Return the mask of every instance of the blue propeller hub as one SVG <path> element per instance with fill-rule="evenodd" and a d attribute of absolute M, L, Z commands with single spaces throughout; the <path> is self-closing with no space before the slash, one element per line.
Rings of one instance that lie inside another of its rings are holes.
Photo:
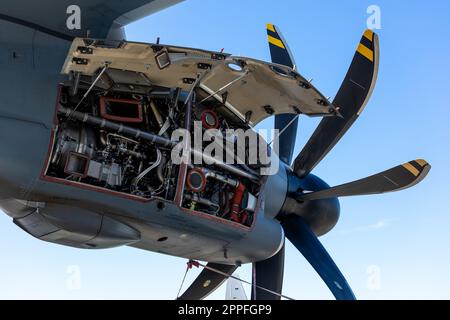
<path fill-rule="evenodd" d="M 307 192 L 315 192 L 330 188 L 328 184 L 317 176 L 310 174 L 302 178 L 297 177 L 295 173 L 288 169 L 287 173 L 288 181 L 288 185 L 286 197 L 283 207 L 277 217 L 280 221 L 288 216 L 293 215 L 300 216 L 308 225 L 317 236 L 321 236 L 331 231 L 336 225 L 340 216 L 340 204 L 338 198 L 332 198 L 309 201 L 297 201 L 298 195 Z"/>

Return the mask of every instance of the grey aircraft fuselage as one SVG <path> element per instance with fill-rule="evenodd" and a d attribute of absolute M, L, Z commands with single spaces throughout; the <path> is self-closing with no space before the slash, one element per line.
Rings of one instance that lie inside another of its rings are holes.
<path fill-rule="evenodd" d="M 79 0 L 75 1 L 82 11 L 83 17 L 81 30 L 68 30 L 66 26 L 67 15 L 66 9 L 74 1 L 28 1 L 17 1 L 3 1 L 0 6 L 0 207 L 12 218 L 22 217 L 37 209 L 48 207 L 65 212 L 65 218 L 70 219 L 80 214 L 106 217 L 137 230 L 134 241 L 108 243 L 105 248 L 125 244 L 145 250 L 191 259 L 227 264 L 255 262 L 269 258 L 278 252 L 284 241 L 283 229 L 274 218 L 279 213 L 285 202 L 288 186 L 288 166 L 281 162 L 278 174 L 268 178 L 263 190 L 255 222 L 250 229 L 238 228 L 219 219 L 207 219 L 202 216 L 191 214 L 170 202 L 152 201 L 138 201 L 107 193 L 57 183 L 43 179 L 42 175 L 47 160 L 54 121 L 58 84 L 66 80 L 61 71 L 73 37 L 86 35 L 89 29 L 90 37 L 115 39 L 123 37 L 123 25 L 179 1 L 164 1 L 134 0 L 129 1 Z M 107 234 L 103 241 L 109 240 Z"/>

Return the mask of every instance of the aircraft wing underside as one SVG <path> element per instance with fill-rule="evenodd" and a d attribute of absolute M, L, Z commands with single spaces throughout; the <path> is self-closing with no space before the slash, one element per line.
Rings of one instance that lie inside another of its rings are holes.
<path fill-rule="evenodd" d="M 11 0 L 2 0 L 0 4 L 0 19 L 27 26 L 67 40 L 71 40 L 75 37 L 85 36 L 89 33 L 91 37 L 101 38 L 105 38 L 116 32 L 120 33 L 120 29 L 126 25 L 132 22 L 183 1 L 184 0 L 128 0 L 126 1 L 118 0 Z M 75 13 L 74 6 L 78 6 L 80 17 L 80 25 L 75 28 L 68 28 L 67 21 L 72 13 Z"/>

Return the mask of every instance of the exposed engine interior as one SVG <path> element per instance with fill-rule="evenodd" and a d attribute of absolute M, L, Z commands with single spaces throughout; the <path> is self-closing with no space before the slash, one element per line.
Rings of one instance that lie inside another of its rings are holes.
<path fill-rule="evenodd" d="M 224 140 L 231 138 L 224 132 L 228 129 L 250 129 L 249 125 L 234 114 L 223 104 L 197 87 L 190 92 L 175 88 L 152 87 L 145 79 L 135 80 L 140 74 L 128 74 L 127 85 L 113 81 L 119 71 L 111 69 L 96 78 L 72 74 L 70 80 L 60 88 L 56 128 L 46 176 L 71 182 L 77 185 L 86 185 L 149 200 L 159 199 L 173 202 L 189 211 L 197 211 L 246 226 L 251 226 L 257 206 L 260 189 L 259 177 L 256 173 L 262 164 L 228 164 L 219 161 L 209 165 L 177 164 L 171 160 L 172 148 L 179 142 L 170 140 L 175 129 L 186 128 L 193 137 L 196 124 L 201 122 L 203 131 L 213 129 L 223 133 Z M 202 147 L 208 147 L 206 141 Z"/>

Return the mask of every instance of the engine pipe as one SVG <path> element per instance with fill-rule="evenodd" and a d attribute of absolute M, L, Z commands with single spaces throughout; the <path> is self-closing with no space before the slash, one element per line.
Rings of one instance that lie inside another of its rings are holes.
<path fill-rule="evenodd" d="M 160 129 L 164 126 L 164 121 L 158 109 L 158 108 L 153 100 L 150 101 L 150 106 L 156 121 Z"/>
<path fill-rule="evenodd" d="M 246 188 L 244 184 L 240 183 L 239 183 L 235 190 L 235 192 L 232 201 L 231 215 L 230 216 L 231 220 L 240 223 L 242 223 L 243 220 L 241 214 L 241 206 Z"/>
<path fill-rule="evenodd" d="M 190 201 L 196 202 L 207 206 L 212 207 L 216 209 L 216 211 L 218 211 L 220 210 L 220 206 L 217 204 L 209 200 L 198 196 L 199 195 L 194 194 L 192 195 L 186 195 L 186 199 Z"/>
<path fill-rule="evenodd" d="M 235 188 L 237 188 L 239 184 L 239 182 L 235 180 L 221 175 L 211 170 L 206 169 L 202 169 L 205 173 L 206 178 L 211 178 L 229 185 Z"/>
<path fill-rule="evenodd" d="M 173 148 L 178 145 L 179 142 L 171 140 L 155 134 L 143 131 L 104 119 L 92 116 L 86 113 L 84 113 L 60 106 L 57 113 L 69 119 L 74 119 L 90 125 L 108 129 L 116 132 L 120 134 L 123 134 L 136 139 L 140 138 L 163 147 L 169 148 Z M 205 162 L 210 163 L 222 169 L 235 174 L 241 177 L 249 179 L 259 184 L 260 180 L 259 177 L 253 174 L 249 173 L 230 165 L 226 164 L 219 160 L 209 156 L 204 155 L 202 152 L 195 149 L 191 149 L 192 155 L 202 156 Z"/>

